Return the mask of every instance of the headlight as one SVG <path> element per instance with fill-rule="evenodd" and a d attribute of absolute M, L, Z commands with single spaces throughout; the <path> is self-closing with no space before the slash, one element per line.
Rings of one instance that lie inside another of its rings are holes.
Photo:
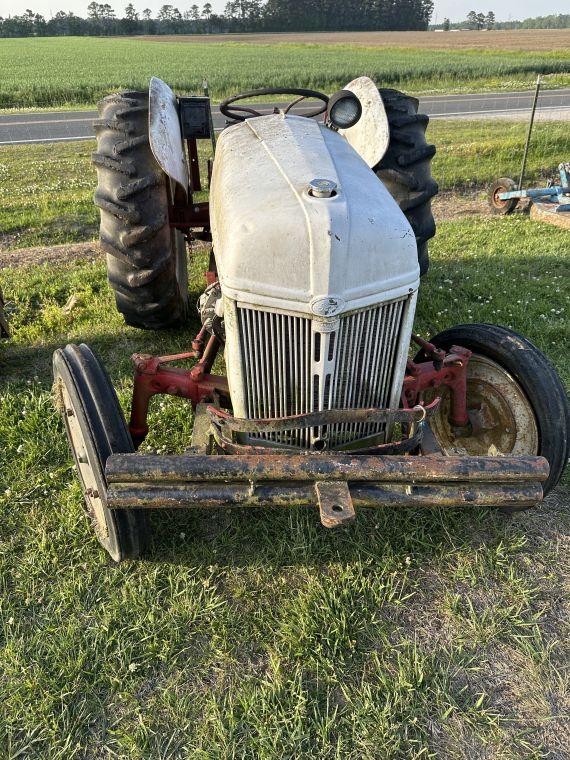
<path fill-rule="evenodd" d="M 362 107 L 360 101 L 355 94 L 347 90 L 341 90 L 331 96 L 328 102 L 328 118 L 332 125 L 339 129 L 347 129 L 355 125 L 361 117 L 362 111 Z"/>

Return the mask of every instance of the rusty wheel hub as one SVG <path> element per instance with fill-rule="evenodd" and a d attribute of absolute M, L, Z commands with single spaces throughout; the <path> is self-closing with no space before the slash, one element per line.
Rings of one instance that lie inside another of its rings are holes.
<path fill-rule="evenodd" d="M 493 194 L 493 202 L 496 207 L 500 209 L 504 208 L 508 205 L 508 201 L 500 199 L 500 194 L 506 192 L 506 188 L 500 187 L 495 190 Z"/>
<path fill-rule="evenodd" d="M 513 377 L 501 366 L 488 358 L 474 353 L 469 362 L 467 384 L 467 406 L 470 424 L 468 430 L 457 430 L 450 424 L 450 393 L 446 390 L 442 395 L 442 405 L 431 421 L 432 430 L 445 454 L 476 455 L 536 455 L 539 447 L 538 429 L 534 413 L 526 395 Z"/>

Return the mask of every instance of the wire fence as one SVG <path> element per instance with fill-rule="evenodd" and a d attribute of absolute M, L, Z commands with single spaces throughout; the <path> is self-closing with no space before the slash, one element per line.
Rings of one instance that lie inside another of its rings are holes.
<path fill-rule="evenodd" d="M 430 116 L 427 139 L 436 145 L 437 151 L 431 168 L 440 187 L 440 193 L 471 197 L 479 195 L 497 177 L 509 177 L 518 182 L 520 174 L 534 95 L 533 83 L 529 81 L 529 91 L 464 95 L 420 97 L 420 110 Z M 540 90 L 529 147 L 524 186 L 540 185 L 558 177 L 557 168 L 560 162 L 570 160 L 570 89 L 556 90 Z"/>

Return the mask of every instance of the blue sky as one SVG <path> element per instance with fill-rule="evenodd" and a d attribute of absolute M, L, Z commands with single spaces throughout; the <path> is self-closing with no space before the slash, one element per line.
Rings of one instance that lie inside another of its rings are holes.
<path fill-rule="evenodd" d="M 447 16 L 453 21 L 462 21 L 469 10 L 484 11 L 493 10 L 498 20 L 508 20 L 512 18 L 522 18 L 539 15 L 569 12 L 569 0 L 550 0 L 546 7 L 538 7 L 536 0 L 503 0 L 498 4 L 483 0 L 436 0 L 435 4 L 434 21 L 436 15 L 439 22 Z M 18 14 L 30 7 L 34 10 L 48 17 L 59 10 L 72 11 L 85 17 L 88 0 L 0 0 L 0 16 Z M 155 11 L 167 1 L 184 11 L 196 1 L 201 6 L 201 0 L 132 0 L 137 9 L 148 7 Z M 103 2 L 109 2 L 117 12 L 117 16 L 129 0 L 99 0 Z M 211 0 L 214 10 L 219 11 L 223 10 L 226 0 Z"/>

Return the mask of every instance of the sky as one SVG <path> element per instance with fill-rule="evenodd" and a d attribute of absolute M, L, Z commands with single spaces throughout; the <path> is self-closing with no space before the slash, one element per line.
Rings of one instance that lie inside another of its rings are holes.
<path fill-rule="evenodd" d="M 494 11 L 498 20 L 521 19 L 538 15 L 561 13 L 568 13 L 569 7 L 568 0 L 550 0 L 545 6 L 537 7 L 536 0 L 502 0 L 496 6 L 492 0 L 436 0 L 432 22 L 441 22 L 445 16 L 454 21 L 463 21 L 470 10 L 486 12 L 490 10 Z M 0 0 L 0 16 L 16 15 L 30 8 L 48 18 L 59 10 L 71 11 L 80 16 L 86 16 L 86 10 L 89 0 Z M 165 3 L 173 4 L 183 12 L 195 2 L 202 6 L 202 0 L 132 0 L 135 7 L 140 10 L 146 7 L 156 11 Z M 109 2 L 118 14 L 130 0 L 99 0 L 103 2 Z M 227 0 L 211 0 L 214 11 L 222 12 Z"/>

